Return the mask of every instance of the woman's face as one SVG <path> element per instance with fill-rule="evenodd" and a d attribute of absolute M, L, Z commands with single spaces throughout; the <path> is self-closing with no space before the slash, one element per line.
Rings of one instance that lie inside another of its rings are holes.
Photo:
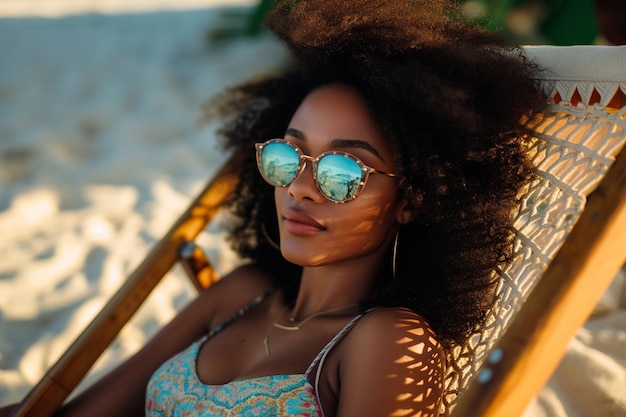
<path fill-rule="evenodd" d="M 307 162 L 305 170 L 288 186 L 275 188 L 275 198 L 279 223 L 281 252 L 288 261 L 304 266 L 317 266 L 358 259 L 376 252 L 384 254 L 395 234 L 397 223 L 406 217 L 405 199 L 400 198 L 396 179 L 382 174 L 371 174 L 360 194 L 352 201 L 342 204 L 336 204 L 324 197 L 317 188 L 313 176 L 311 163 Z M 394 172 L 392 149 L 361 95 L 353 88 L 340 84 L 330 84 L 316 89 L 305 98 L 293 116 L 285 135 L 286 140 L 298 146 L 305 155 L 316 157 L 327 151 L 344 151 L 355 156 L 368 166 L 386 172 Z"/>

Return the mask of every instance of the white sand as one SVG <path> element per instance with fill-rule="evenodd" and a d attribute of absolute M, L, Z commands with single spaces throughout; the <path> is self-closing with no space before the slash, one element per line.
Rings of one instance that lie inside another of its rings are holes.
<path fill-rule="evenodd" d="M 195 10 L 209 7 L 250 5 L 254 4 L 255 0 L 131 0 L 40 0 L 1 0 L 0 5 L 0 17 L 61 17 L 70 15 L 92 13 L 111 14 L 161 11 L 172 10 Z"/>
<path fill-rule="evenodd" d="M 240 40 L 228 45 L 207 45 L 203 32 L 221 22 L 223 8 L 210 8 L 198 11 L 146 13 L 155 9 L 193 9 L 226 3 L 217 0 L 173 1 L 8 1 L 0 2 L 0 16 L 56 16 L 96 11 L 112 15 L 91 14 L 61 19 L 0 19 L 0 404 L 18 401 L 67 347 L 155 242 L 160 238 L 224 159 L 217 150 L 211 127 L 196 127 L 202 102 L 224 87 L 280 65 L 284 52 L 270 39 Z M 576 336 L 555 376 L 529 408 L 525 417 L 626 416 L 626 311 L 614 295 L 602 317 L 589 322 Z M 177 270 L 159 288 L 97 365 L 89 381 L 137 348 L 195 294 L 182 273 Z M 202 241 L 223 270 L 233 263 L 232 255 L 215 256 L 221 237 L 218 232 L 204 235 Z M 612 294 L 623 294 L 618 282 Z"/>
<path fill-rule="evenodd" d="M 285 54 L 271 39 L 240 40 L 228 45 L 207 45 L 203 32 L 220 23 L 223 10 L 209 9 L 204 11 L 134 14 L 107 16 L 87 15 L 61 19 L 22 19 L 0 20 L 0 257 L 0 404 L 19 400 L 57 358 L 129 274 L 154 242 L 159 240 L 225 158 L 216 148 L 212 127 L 197 128 L 201 103 L 223 88 L 279 66 Z M 169 276 L 99 365 L 100 369 L 141 346 L 148 337 L 195 294 L 180 270 L 175 278 Z M 205 235 L 203 240 L 211 254 L 221 237 Z M 227 256 L 215 259 L 221 265 L 230 265 Z"/>

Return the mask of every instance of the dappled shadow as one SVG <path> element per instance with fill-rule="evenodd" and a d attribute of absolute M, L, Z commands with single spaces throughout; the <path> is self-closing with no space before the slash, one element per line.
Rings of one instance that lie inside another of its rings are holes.
<path fill-rule="evenodd" d="M 443 388 L 445 355 L 433 332 L 420 321 L 413 319 L 403 319 L 396 326 L 402 333 L 402 337 L 395 342 L 401 355 L 396 359 L 396 364 L 411 370 L 411 376 L 405 378 L 402 382 L 403 388 L 402 393 L 397 396 L 397 408 L 393 414 L 395 416 L 410 416 L 425 417 L 438 416 Z M 397 378 L 391 374 L 390 379 Z"/>

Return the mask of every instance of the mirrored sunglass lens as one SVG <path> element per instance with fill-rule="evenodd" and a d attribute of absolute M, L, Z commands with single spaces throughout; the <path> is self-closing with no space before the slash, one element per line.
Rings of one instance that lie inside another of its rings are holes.
<path fill-rule="evenodd" d="M 358 190 L 362 175 L 360 166 L 352 159 L 342 155 L 334 155 L 330 154 L 321 158 L 318 163 L 317 178 L 320 189 L 325 196 L 335 201 L 346 201 L 352 198 Z"/>
<path fill-rule="evenodd" d="M 264 147 L 262 154 L 261 163 L 264 175 L 271 184 L 277 186 L 281 186 L 289 184 L 295 177 L 298 171 L 299 161 L 299 157 L 294 148 L 282 143 L 270 143 Z"/>

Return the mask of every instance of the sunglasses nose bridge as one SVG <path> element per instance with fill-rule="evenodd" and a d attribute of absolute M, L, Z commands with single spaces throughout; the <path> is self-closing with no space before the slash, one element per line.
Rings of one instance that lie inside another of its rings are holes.
<path fill-rule="evenodd" d="M 309 199 L 318 203 L 324 202 L 325 198 L 321 191 L 317 182 L 316 169 L 317 163 L 317 159 L 313 157 L 299 153 L 300 162 L 297 174 L 288 185 L 290 195 L 297 199 Z M 311 170 L 310 174 L 301 175 L 305 171 L 307 166 L 310 166 Z"/>
<path fill-rule="evenodd" d="M 316 176 L 315 173 L 317 163 L 317 159 L 311 156 L 300 154 L 300 167 L 298 175 L 302 173 L 306 169 L 307 165 L 307 162 L 310 162 L 310 166 L 314 177 Z"/>

